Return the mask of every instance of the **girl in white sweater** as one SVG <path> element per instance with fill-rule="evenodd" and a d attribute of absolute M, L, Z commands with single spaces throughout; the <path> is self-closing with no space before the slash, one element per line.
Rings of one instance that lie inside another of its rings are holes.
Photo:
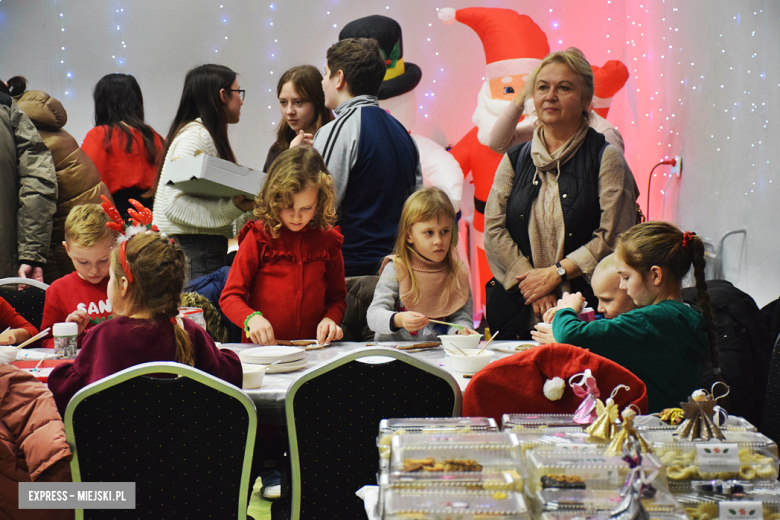
<path fill-rule="evenodd" d="M 166 140 L 165 158 L 160 168 L 155 186 L 154 221 L 161 231 L 176 238 L 188 258 L 188 278 L 193 279 L 215 271 L 226 265 L 227 241 L 233 234 L 233 221 L 243 213 L 254 209 L 254 201 L 243 196 L 231 198 L 208 198 L 186 194 L 175 188 L 167 185 L 166 167 L 172 161 L 181 157 L 194 156 L 203 153 L 236 163 L 228 138 L 227 125 L 238 123 L 245 91 L 240 89 L 236 73 L 227 67 L 213 64 L 208 64 L 194 68 L 187 73 L 179 106 Z"/>

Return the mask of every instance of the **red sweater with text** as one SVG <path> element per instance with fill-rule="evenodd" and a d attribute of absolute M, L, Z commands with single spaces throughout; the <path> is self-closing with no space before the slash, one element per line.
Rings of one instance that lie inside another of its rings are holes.
<path fill-rule="evenodd" d="M 41 327 L 41 331 L 55 324 L 65 322 L 68 315 L 77 310 L 83 310 L 88 313 L 90 320 L 86 330 L 101 322 L 112 318 L 112 308 L 107 296 L 107 288 L 109 279 L 107 275 L 99 284 L 93 284 L 79 277 L 78 272 L 73 272 L 53 282 L 46 292 L 43 317 Z M 51 331 L 41 343 L 41 347 L 55 348 Z M 79 337 L 79 346 L 83 338 Z"/>
<path fill-rule="evenodd" d="M 63 417 L 68 403 L 74 394 L 89 384 L 127 368 L 147 362 L 175 361 L 176 343 L 174 328 L 169 319 L 164 317 L 153 320 L 144 320 L 119 316 L 92 329 L 85 335 L 81 350 L 73 363 L 64 363 L 54 368 L 48 378 L 48 386 Z M 195 362 L 194 367 L 241 388 L 243 377 L 241 363 L 236 353 L 228 349 L 219 350 L 208 334 L 199 326 L 190 320 L 182 319 L 183 325 L 192 343 Z"/>
<path fill-rule="evenodd" d="M 239 234 L 239 248 L 220 299 L 221 310 L 234 323 L 243 329 L 245 320 L 249 314 L 259 310 L 273 327 L 275 338 L 284 340 L 315 339 L 318 323 L 327 316 L 340 326 L 346 307 L 346 292 L 343 259 L 341 249 L 343 238 L 338 228 L 326 230 L 306 228 L 298 232 L 292 232 L 283 226 L 277 238 L 272 238 L 264 223 L 260 220 L 246 224 Z M 243 332 L 241 341 L 250 342 Z"/>
<path fill-rule="evenodd" d="M 114 128 L 107 148 L 105 144 L 105 139 L 108 132 L 108 125 L 96 126 L 88 132 L 81 146 L 82 150 L 90 157 L 97 167 L 101 178 L 112 194 L 119 190 L 135 187 L 147 190 L 153 188 L 158 165 L 149 163 L 146 158 L 146 151 L 142 135 L 137 129 L 129 128 L 134 137 L 130 153 L 125 151 L 126 143 L 125 135 L 121 130 Z M 163 151 L 163 139 L 155 131 L 155 141 L 158 151 Z"/>
<path fill-rule="evenodd" d="M 37 334 L 38 330 L 25 319 L 4 299 L 0 297 L 0 333 L 9 327 L 12 329 L 24 329 L 33 336 Z"/>

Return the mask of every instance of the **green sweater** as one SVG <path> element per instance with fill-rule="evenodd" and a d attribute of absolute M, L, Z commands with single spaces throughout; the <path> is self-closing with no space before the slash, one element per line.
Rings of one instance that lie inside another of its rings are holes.
<path fill-rule="evenodd" d="M 679 407 L 693 391 L 701 387 L 703 365 L 709 354 L 710 348 L 704 319 L 701 314 L 681 302 L 668 300 L 625 313 L 615 318 L 586 322 L 580 321 L 572 309 L 564 309 L 556 313 L 553 322 L 553 333 L 557 342 L 580 346 L 618 363 L 632 372 L 646 384 L 650 413 L 658 412 L 665 408 Z M 602 393 L 608 394 L 613 390 L 601 388 Z"/>

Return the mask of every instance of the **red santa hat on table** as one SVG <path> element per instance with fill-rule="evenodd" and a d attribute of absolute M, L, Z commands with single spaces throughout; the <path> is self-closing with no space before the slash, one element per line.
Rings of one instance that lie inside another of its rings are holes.
<path fill-rule="evenodd" d="M 570 377 L 590 369 L 603 396 L 607 397 L 614 388 L 622 384 L 631 387 L 629 391 L 619 393 L 614 399 L 621 410 L 633 403 L 643 413 L 647 413 L 648 404 L 645 384 L 635 375 L 617 363 L 578 347 L 561 344 L 553 344 L 535 348 L 495 361 L 477 373 L 472 379 L 464 392 L 462 416 L 494 417 L 499 423 L 504 413 L 536 413 L 573 414 L 582 401 L 568 385 L 558 396 L 550 387 L 556 387 L 553 381 L 556 377 L 568 382 Z"/>
<path fill-rule="evenodd" d="M 445 23 L 452 23 L 456 20 L 472 28 L 479 35 L 486 56 L 487 74 L 488 80 L 512 75 L 529 74 L 550 51 L 546 35 L 538 25 L 527 15 L 522 15 L 510 9 L 472 7 L 461 9 L 444 8 L 439 10 L 438 16 Z"/>

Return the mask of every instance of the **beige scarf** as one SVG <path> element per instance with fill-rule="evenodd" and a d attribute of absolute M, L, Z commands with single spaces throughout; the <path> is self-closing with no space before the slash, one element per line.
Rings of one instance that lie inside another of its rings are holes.
<path fill-rule="evenodd" d="M 445 261 L 431 262 L 411 249 L 411 269 L 414 273 L 420 291 L 419 300 L 412 301 L 412 283 L 406 267 L 401 263 L 396 255 L 387 256 L 382 265 L 382 270 L 389 260 L 394 261 L 399 288 L 399 296 L 403 304 L 408 310 L 420 313 L 430 318 L 448 317 L 466 304 L 468 297 L 469 284 L 468 273 L 463 262 L 458 261 L 458 273 L 454 280 L 448 280 Z"/>

